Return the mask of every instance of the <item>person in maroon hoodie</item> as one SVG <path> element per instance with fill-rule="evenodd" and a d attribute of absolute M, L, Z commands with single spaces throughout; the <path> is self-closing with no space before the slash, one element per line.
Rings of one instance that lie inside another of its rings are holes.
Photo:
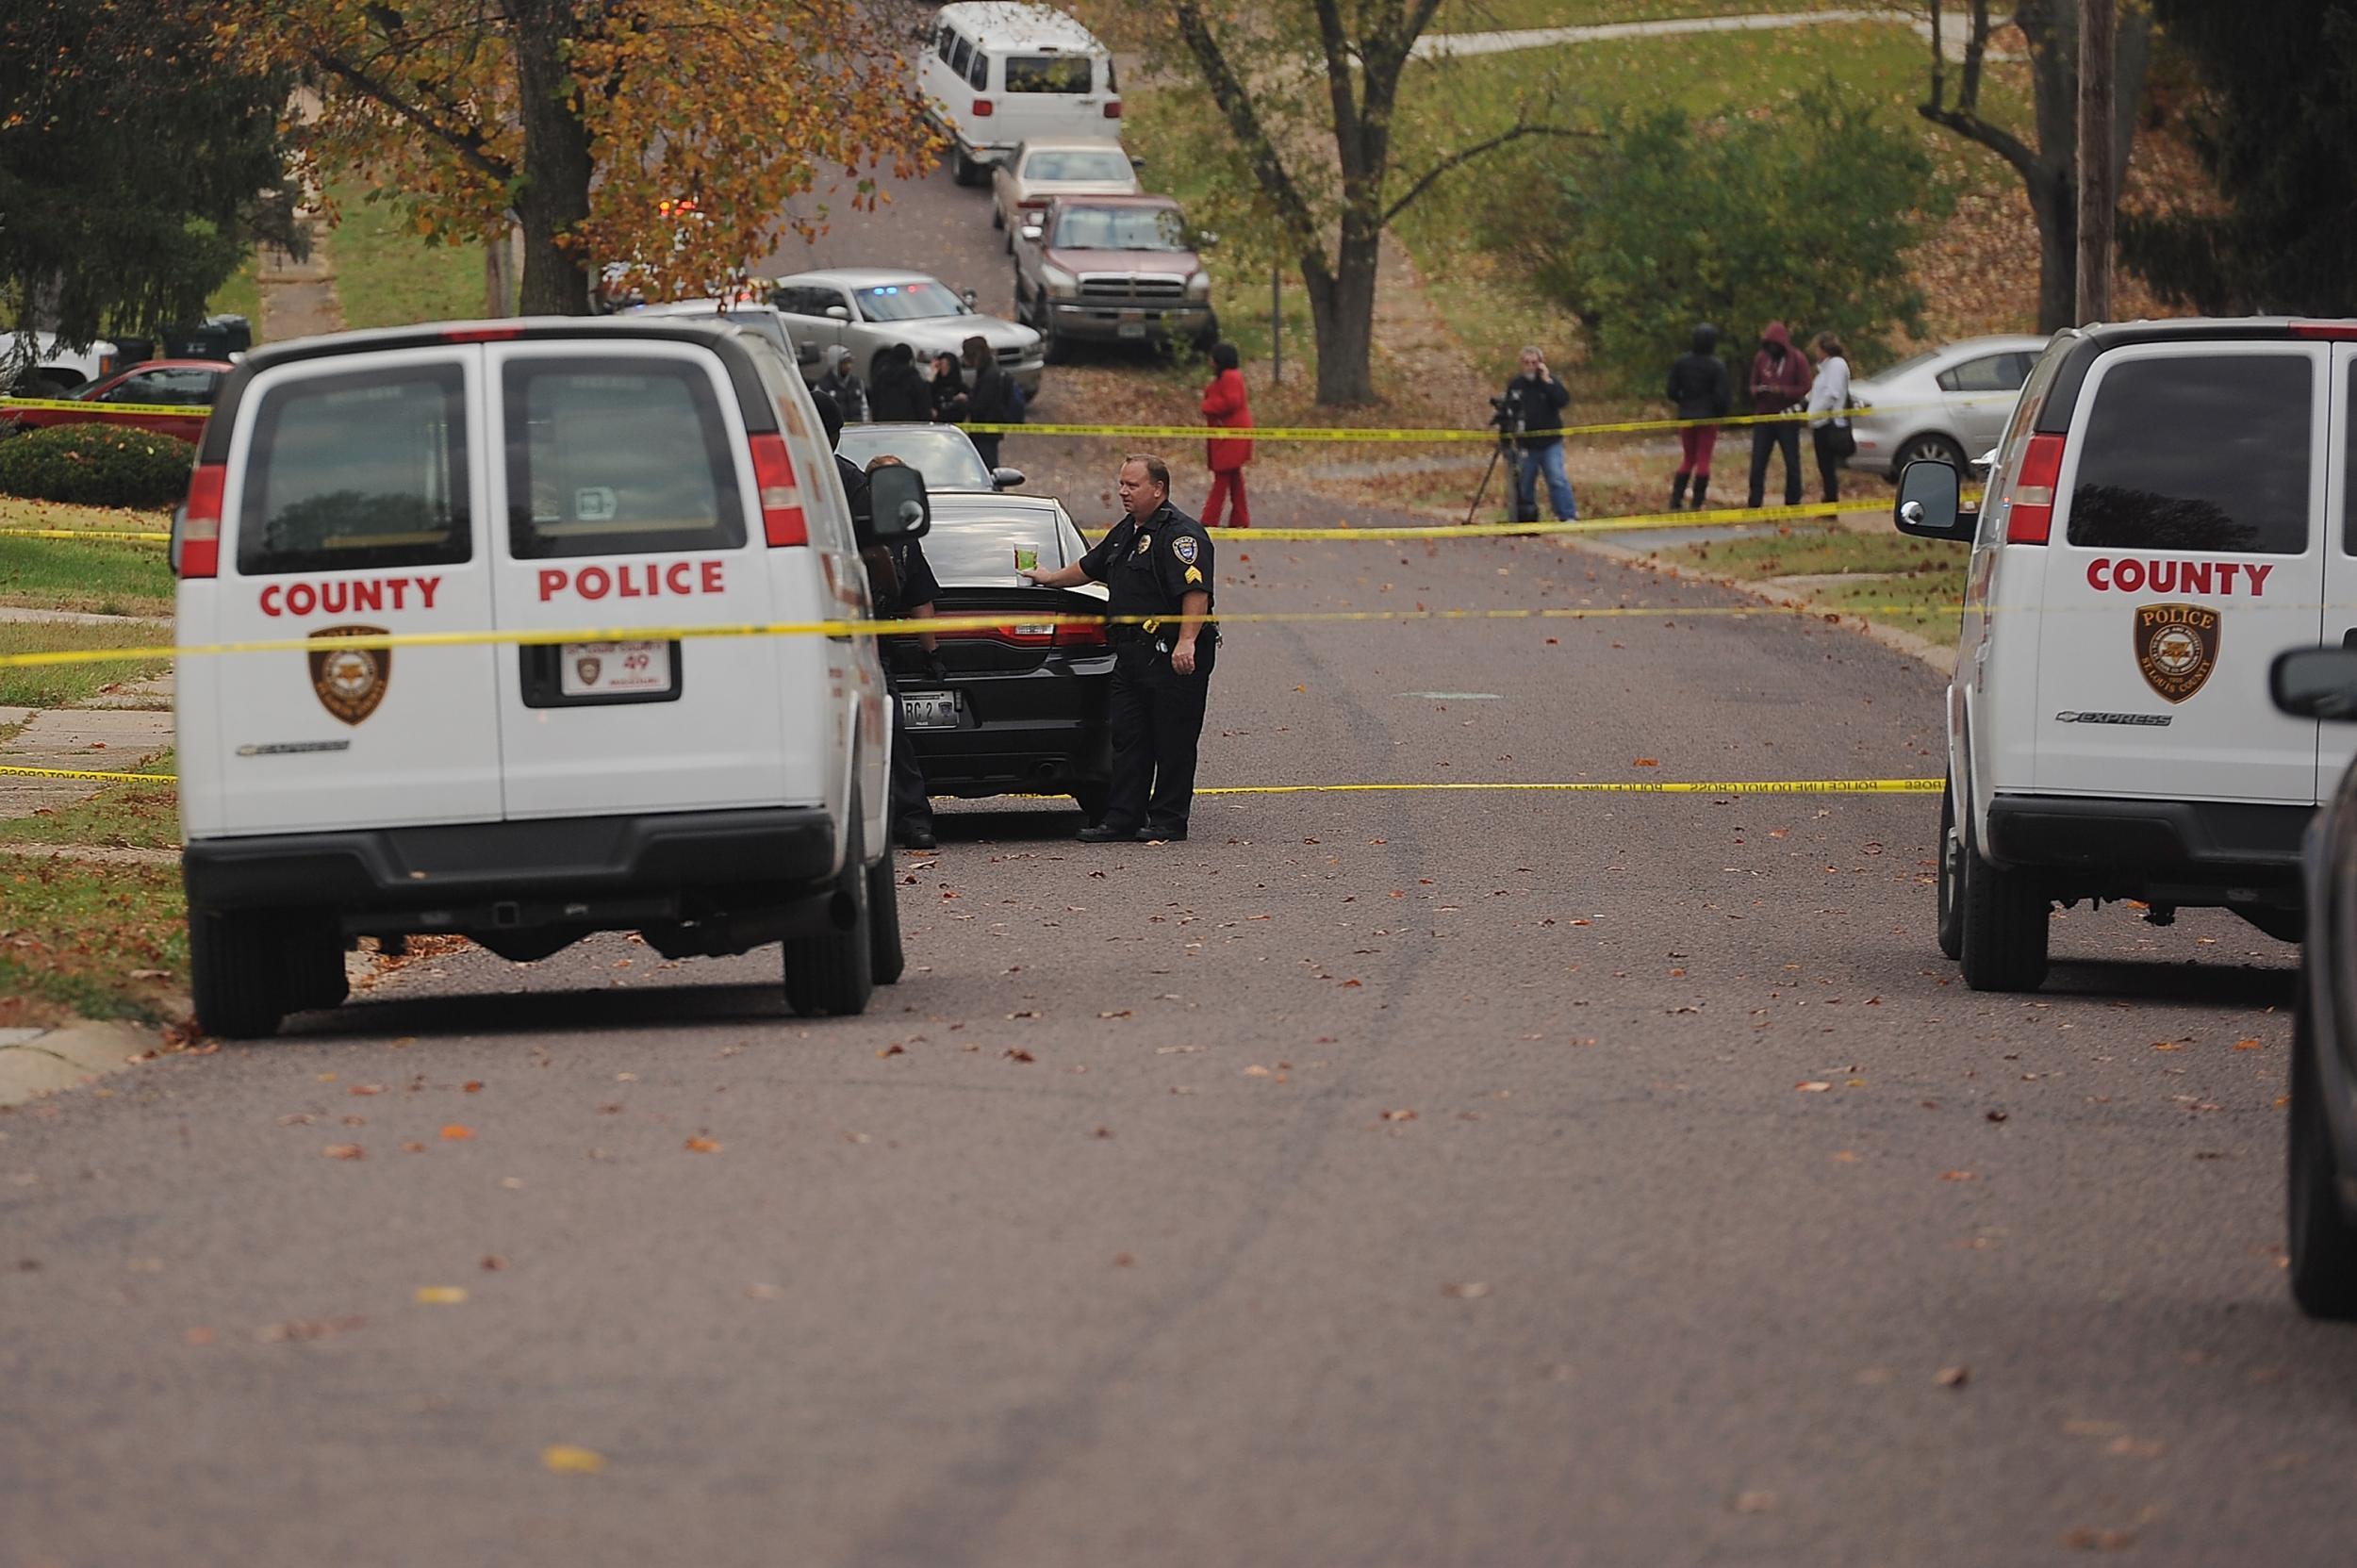
<path fill-rule="evenodd" d="M 1770 322 L 1762 333 L 1760 348 L 1752 364 L 1749 382 L 1753 411 L 1756 416 L 1776 414 L 1801 408 L 1814 381 L 1814 371 L 1805 355 L 1792 343 L 1784 322 Z M 1754 424 L 1747 507 L 1761 507 L 1772 449 L 1781 447 L 1784 459 L 1786 506 L 1800 504 L 1803 484 L 1799 452 L 1799 423 L 1793 420 Z"/>
<path fill-rule="evenodd" d="M 1211 485 L 1202 517 L 1203 527 L 1219 527 L 1224 505 L 1232 492 L 1232 527 L 1250 527 L 1243 470 L 1252 457 L 1253 444 L 1249 438 L 1208 438 L 1207 462 L 1211 473 Z M 1200 406 L 1208 423 L 1214 428 L 1247 429 L 1253 427 L 1244 381 L 1241 374 L 1239 351 L 1232 342 L 1219 341 L 1211 352 L 1216 374 L 1204 392 Z"/>

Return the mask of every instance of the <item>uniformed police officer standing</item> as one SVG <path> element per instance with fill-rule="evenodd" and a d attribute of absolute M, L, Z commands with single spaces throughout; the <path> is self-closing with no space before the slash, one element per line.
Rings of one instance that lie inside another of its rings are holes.
<path fill-rule="evenodd" d="M 1082 842 L 1183 840 L 1187 835 L 1199 739 L 1218 639 L 1218 628 L 1204 621 L 1212 605 L 1213 546 L 1199 521 L 1170 504 L 1168 465 L 1156 455 L 1133 454 L 1123 463 L 1117 486 L 1127 515 L 1079 563 L 1048 571 L 1018 572 L 1044 586 L 1069 587 L 1088 578 L 1109 585 L 1110 637 L 1117 655 L 1108 710 L 1113 768 L 1109 806 L 1101 823 L 1080 832 Z"/>

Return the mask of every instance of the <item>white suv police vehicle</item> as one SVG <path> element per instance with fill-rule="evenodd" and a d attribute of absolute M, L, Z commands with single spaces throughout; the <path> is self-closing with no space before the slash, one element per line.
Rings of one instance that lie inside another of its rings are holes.
<path fill-rule="evenodd" d="M 761 338 L 717 321 L 631 316 L 430 325 L 324 337 L 254 351 L 223 386 L 172 545 L 184 644 L 317 638 L 325 648 L 189 656 L 178 661 L 176 719 L 194 1007 L 202 1029 L 232 1037 L 270 1034 L 288 1014 L 342 1000 L 345 949 L 358 937 L 458 933 L 519 963 L 545 956 L 595 930 L 632 929 L 666 956 L 733 953 L 783 940 L 785 997 L 801 1013 L 855 1013 L 903 966 L 886 822 L 887 696 L 873 637 L 693 635 L 694 630 L 866 617 L 868 597 L 844 491 L 802 378 Z M 905 468 L 877 478 L 877 511 L 893 536 L 925 531 L 922 479 Z M 344 650 L 338 640 L 448 634 L 452 642 Z"/>
<path fill-rule="evenodd" d="M 2268 697 L 2269 665 L 2282 651 L 2357 638 L 2357 526 L 2349 453 L 2357 433 L 2357 322 L 2250 319 L 2102 324 L 2057 335 L 2022 388 L 1979 512 L 1960 510 L 1958 474 L 1944 462 L 1908 464 L 1896 507 L 1903 532 L 1972 541 L 1958 662 L 1947 699 L 1949 766 L 1939 879 L 1938 941 L 1975 990 L 2034 990 L 2047 973 L 2052 905 L 2134 899 L 2162 925 L 2182 906 L 2224 906 L 2287 941 L 2301 934 L 2301 834 L 2351 755 L 2351 732 L 2278 712 Z"/>

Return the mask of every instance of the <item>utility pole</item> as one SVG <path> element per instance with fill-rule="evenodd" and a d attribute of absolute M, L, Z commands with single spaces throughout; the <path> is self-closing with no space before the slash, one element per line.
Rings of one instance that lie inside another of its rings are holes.
<path fill-rule="evenodd" d="M 2115 188 L 2113 153 L 2116 41 L 2115 0 L 2081 0 L 2078 59 L 2076 319 L 2082 323 L 2108 320 L 2112 314 L 2111 294 L 2114 222 L 2118 194 Z"/>
<path fill-rule="evenodd" d="M 1272 386 L 1281 384 L 1282 361 L 1282 338 L 1281 289 L 1282 263 L 1272 263 L 1271 324 L 1272 370 Z"/>

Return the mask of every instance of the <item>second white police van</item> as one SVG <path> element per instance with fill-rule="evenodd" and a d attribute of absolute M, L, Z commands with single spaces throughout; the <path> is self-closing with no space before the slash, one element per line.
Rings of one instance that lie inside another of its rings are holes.
<path fill-rule="evenodd" d="M 1004 0 L 963 0 L 939 8 L 914 64 L 915 86 L 930 115 L 950 140 L 952 175 L 959 184 L 982 184 L 991 167 L 1025 141 L 1057 139 L 1119 140 L 1123 108 L 1113 55 L 1080 23 L 1050 6 Z"/>
<path fill-rule="evenodd" d="M 1976 990 L 2033 990 L 2046 978 L 2052 905 L 2129 899 L 2164 925 L 2184 906 L 2225 907 L 2284 940 L 2301 934 L 2300 844 L 2315 807 L 2350 760 L 2352 731 L 2279 713 L 2268 696 L 2269 665 L 2285 650 L 2357 639 L 2357 322 L 2254 319 L 2151 322 L 2068 330 L 2054 338 L 2021 391 L 1978 513 L 1960 509 L 1957 470 L 1943 462 L 1914 462 L 1903 473 L 1897 513 L 1904 532 L 1971 541 L 1958 663 L 1946 705 L 1949 765 L 1938 882 L 1938 942 Z"/>
<path fill-rule="evenodd" d="M 545 957 L 591 931 L 635 930 L 665 956 L 734 953 L 782 940 L 785 997 L 801 1013 L 855 1013 L 903 967 L 886 819 L 887 695 L 872 636 L 693 635 L 697 629 L 865 618 L 868 599 L 845 494 L 802 378 L 761 338 L 716 321 L 632 316 L 431 325 L 312 338 L 254 351 L 228 380 L 206 430 L 173 542 L 180 638 L 187 644 L 452 635 L 451 644 L 194 654 L 177 662 L 177 734 L 194 1009 L 208 1033 L 270 1034 L 288 1014 L 342 1000 L 346 947 L 359 937 L 457 933 L 516 962 Z M 885 533 L 923 533 L 928 508 L 914 469 L 878 477 Z"/>

